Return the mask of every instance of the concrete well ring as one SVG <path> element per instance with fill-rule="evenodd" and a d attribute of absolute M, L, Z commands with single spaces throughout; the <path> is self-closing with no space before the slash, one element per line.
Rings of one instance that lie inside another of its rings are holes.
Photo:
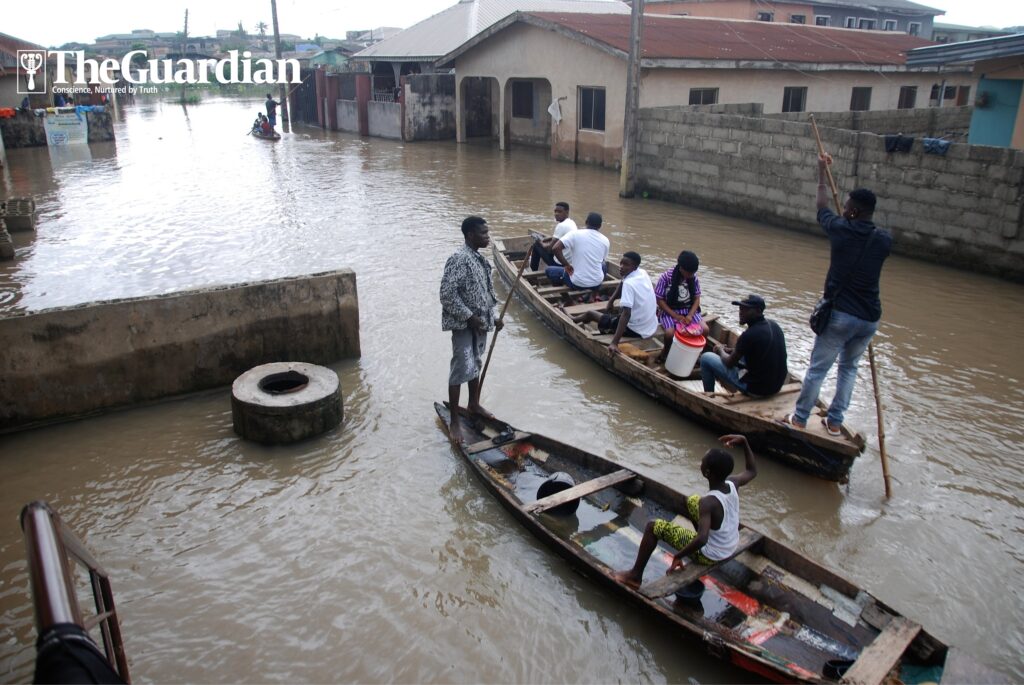
<path fill-rule="evenodd" d="M 243 438 L 266 444 L 286 444 L 324 433 L 340 424 L 343 417 L 343 404 L 339 377 L 332 369 L 304 362 L 275 362 L 255 367 L 237 377 L 232 386 L 232 418 L 235 432 Z"/>

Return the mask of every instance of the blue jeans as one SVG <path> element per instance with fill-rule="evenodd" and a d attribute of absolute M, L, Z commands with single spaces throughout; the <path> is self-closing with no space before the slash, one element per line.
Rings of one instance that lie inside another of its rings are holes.
<path fill-rule="evenodd" d="M 565 268 L 560 266 L 550 266 L 545 269 L 546 275 L 553 285 L 565 285 L 575 289 Z"/>
<path fill-rule="evenodd" d="M 740 365 L 730 368 L 726 366 L 721 356 L 715 352 L 704 352 L 699 359 L 704 391 L 709 392 L 714 392 L 716 380 L 722 381 L 743 393 L 747 393 L 747 384 L 739 377 Z"/>
<path fill-rule="evenodd" d="M 843 424 L 845 412 L 849 406 L 856 379 L 857 369 L 860 359 L 878 328 L 878 322 L 870 322 L 834 309 L 826 330 L 816 338 L 811 355 L 810 366 L 805 376 L 800 394 L 795 407 L 794 418 L 798 423 L 806 424 L 818 398 L 822 382 L 838 358 L 838 371 L 836 393 L 828 409 L 827 418 L 833 427 Z"/>

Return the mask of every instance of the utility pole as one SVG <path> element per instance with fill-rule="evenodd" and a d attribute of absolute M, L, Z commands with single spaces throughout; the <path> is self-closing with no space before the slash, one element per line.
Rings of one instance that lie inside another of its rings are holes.
<path fill-rule="evenodd" d="M 632 5 L 630 47 L 627 81 L 622 152 L 620 176 L 620 196 L 627 198 L 633 197 L 635 189 L 635 160 L 638 132 L 637 112 L 639 103 L 641 45 L 643 24 L 644 0 L 633 0 Z"/>
<path fill-rule="evenodd" d="M 279 65 L 282 55 L 281 44 L 276 4 L 276 0 L 271 0 L 272 20 L 274 35 L 275 55 Z M 280 101 L 282 124 L 289 119 L 286 83 L 282 82 L 280 85 L 279 95 Z M 286 73 L 283 69 L 281 73 Z"/>
<path fill-rule="evenodd" d="M 184 18 L 184 26 L 181 49 L 181 59 L 185 59 L 187 53 L 188 31 L 188 10 L 186 7 Z M 186 105 L 186 84 L 182 83 L 181 100 L 181 104 Z"/>

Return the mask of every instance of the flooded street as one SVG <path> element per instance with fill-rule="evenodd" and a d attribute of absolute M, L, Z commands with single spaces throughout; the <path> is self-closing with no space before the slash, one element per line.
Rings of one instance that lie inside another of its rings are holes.
<path fill-rule="evenodd" d="M 791 369 L 804 373 L 814 337 L 805 323 L 828 267 L 828 243 L 819 238 L 661 202 L 617 198 L 618 173 L 550 161 L 545 151 L 443 143 L 405 144 L 298 127 L 275 144 L 245 134 L 260 102 L 213 100 L 185 110 L 170 103 L 137 104 L 116 125 L 117 141 L 83 150 L 8 149 L 2 195 L 35 195 L 40 213 L 36 233 L 14 233 L 17 260 L 0 263 L 0 314 L 352 267 L 358 278 L 362 359 L 336 363 L 346 407 L 343 427 L 315 440 L 272 449 L 240 441 L 232 430 L 229 389 L 0 438 L 0 681 L 30 680 L 35 636 L 18 512 L 31 499 L 49 500 L 112 575 L 134 682 L 687 682 L 734 682 L 747 679 L 575 573 L 508 515 L 473 478 L 440 429 L 431 403 L 445 398 L 451 338 L 440 330 L 438 287 L 445 258 L 463 242 L 459 224 L 468 213 L 487 217 L 493 237 L 551 230 L 551 206 L 565 199 L 579 224 L 589 210 L 602 212 L 613 255 L 636 249 L 650 275 L 660 274 L 684 247 L 700 254 L 704 307 L 736 319 L 730 301 L 751 291 L 762 294 L 787 335 Z M 875 342 L 895 496 L 884 501 L 870 374 L 864 362 L 847 420 L 869 439 L 847 486 L 836 486 L 762 459 L 760 476 L 742 495 L 744 520 L 860 584 L 942 640 L 957 645 L 1017 681 L 1024 679 L 1024 478 L 1019 464 L 1024 420 L 1024 366 L 1015 348 L 1024 338 L 1024 287 L 894 255 L 882 273 L 883 322 Z M 515 425 L 611 457 L 688 493 L 704 487 L 697 462 L 716 437 L 613 377 L 550 332 L 520 303 L 511 304 L 484 387 L 484 406 Z M 835 370 L 822 391 L 832 397 Z"/>

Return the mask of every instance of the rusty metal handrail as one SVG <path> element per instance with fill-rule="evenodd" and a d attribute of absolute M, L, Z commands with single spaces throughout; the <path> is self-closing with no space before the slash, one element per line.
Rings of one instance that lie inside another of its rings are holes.
<path fill-rule="evenodd" d="M 118 619 L 108 575 L 76 535 L 64 525 L 57 513 L 44 501 L 34 501 L 25 506 L 21 513 L 21 523 L 24 535 L 35 611 L 37 631 L 41 635 L 58 623 L 71 623 L 87 630 L 99 624 L 106 657 L 126 684 L 130 682 L 129 671 Z M 72 560 L 82 564 L 88 571 L 97 614 L 85 621 L 75 593 L 71 564 Z"/>

